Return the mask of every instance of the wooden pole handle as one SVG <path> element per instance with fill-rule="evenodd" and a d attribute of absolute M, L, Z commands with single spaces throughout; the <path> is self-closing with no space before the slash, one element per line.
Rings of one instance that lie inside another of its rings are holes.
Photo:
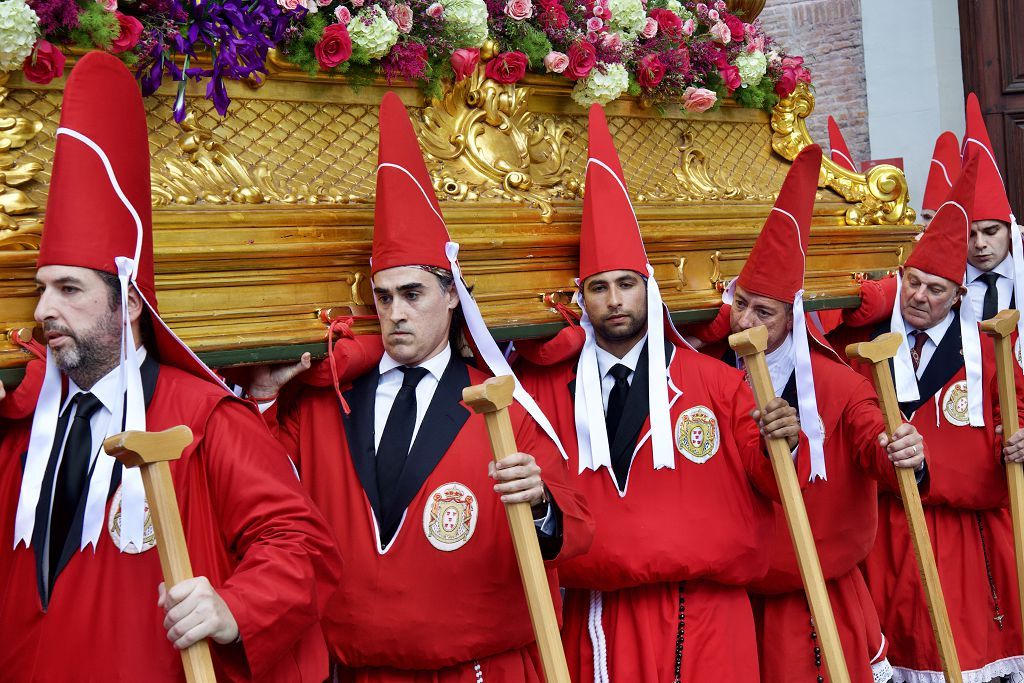
<path fill-rule="evenodd" d="M 127 467 L 139 467 L 153 524 L 157 548 L 165 584 L 169 588 L 193 577 L 191 565 L 168 461 L 179 459 L 182 451 L 194 438 L 188 426 L 181 425 L 162 432 L 125 432 L 107 438 L 104 442 L 105 453 L 116 458 Z M 181 651 L 182 661 L 188 683 L 216 683 L 208 641 L 204 639 Z"/>
<path fill-rule="evenodd" d="M 524 502 L 505 505 L 517 559 L 546 683 L 571 683 L 561 640 L 556 616 L 530 505 Z M 483 384 L 465 388 L 463 394 L 464 401 L 476 412 L 484 415 L 494 460 L 498 461 L 518 451 L 508 411 L 515 385 L 511 375 L 487 379 Z"/>
<path fill-rule="evenodd" d="M 850 679 L 841 643 L 798 479 L 789 446 L 783 439 L 769 438 L 767 444 L 786 519 L 810 609 L 821 644 L 829 679 L 833 683 L 849 683 Z M 775 396 L 765 357 L 767 342 L 767 330 L 763 325 L 729 336 L 730 346 L 742 357 L 749 376 L 758 408 L 762 410 Z"/>
<path fill-rule="evenodd" d="M 981 322 L 981 329 L 994 339 L 998 388 L 998 396 L 1004 444 L 1020 429 L 1014 373 L 1019 371 L 1013 361 L 1012 336 L 1021 315 L 1017 310 L 1009 309 L 999 312 L 994 318 Z M 1017 574 L 1018 595 L 1022 621 L 1024 624 L 1024 464 L 1017 462 L 1008 462 L 1004 465 L 1006 470 Z"/>
<path fill-rule="evenodd" d="M 915 474 L 909 468 L 896 468 L 897 479 L 925 595 L 928 610 L 946 683 L 962 683 L 962 676 L 933 550 L 929 536 Z M 896 333 L 885 333 L 873 341 L 848 345 L 846 352 L 849 358 L 871 363 L 874 382 L 885 420 L 887 433 L 890 438 L 903 422 L 888 359 L 894 357 L 902 341 L 902 336 Z"/>

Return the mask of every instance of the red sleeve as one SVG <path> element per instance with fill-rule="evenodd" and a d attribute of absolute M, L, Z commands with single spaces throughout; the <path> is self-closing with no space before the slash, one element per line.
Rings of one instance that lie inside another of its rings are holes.
<path fill-rule="evenodd" d="M 843 316 L 843 324 L 851 327 L 874 326 L 890 318 L 896 299 L 896 278 L 892 275 L 879 280 L 865 280 L 861 282 L 861 304 L 855 309 L 844 309 Z"/>
<path fill-rule="evenodd" d="M 692 336 L 706 344 L 712 344 L 726 340 L 731 332 L 730 318 L 731 308 L 730 304 L 722 304 L 715 318 L 708 321 L 687 324 L 680 326 L 680 333 L 686 336 Z"/>
<path fill-rule="evenodd" d="M 207 421 L 204 439 L 199 446 L 214 509 L 226 547 L 239 562 L 230 577 L 218 590 L 238 624 L 245 656 L 254 679 L 288 654 L 296 639 L 316 626 L 327 600 L 337 587 L 342 561 L 325 521 L 302 489 L 282 450 L 247 407 L 233 401 L 221 401 Z"/>
<path fill-rule="evenodd" d="M 891 492 L 898 492 L 899 488 L 894 466 L 889 459 L 886 450 L 878 443 L 878 435 L 886 432 L 886 425 L 877 396 L 870 383 L 865 378 L 858 376 L 855 381 L 843 389 L 844 393 L 848 392 L 849 397 L 843 411 L 844 431 L 848 436 L 846 445 L 858 466 L 877 480 L 882 488 Z M 926 460 L 928 444 L 924 444 Z"/>
<path fill-rule="evenodd" d="M 1017 404 L 1018 418 L 1019 425 L 1024 426 L 1024 374 L 1015 358 L 1011 363 L 1015 385 L 1015 395 Z M 998 400 L 998 374 L 993 374 L 989 390 L 989 394 L 994 405 L 994 422 L 992 429 L 997 425 L 1002 425 L 1002 418 Z M 1002 449 L 1002 436 L 994 440 L 997 460 L 1003 462 Z M 1011 353 L 1016 354 L 1015 345 L 1011 347 Z M 994 356 L 992 361 L 994 367 Z"/>
<path fill-rule="evenodd" d="M 284 449 L 297 470 L 301 472 L 301 453 L 299 435 L 299 400 L 301 392 L 294 387 L 287 387 L 281 394 L 279 398 L 266 410 L 262 413 L 262 417 L 271 434 L 275 437 Z"/>
<path fill-rule="evenodd" d="M 0 401 L 0 418 L 15 420 L 25 419 L 33 415 L 42 386 L 46 367 L 45 361 L 33 358 L 26 366 L 24 378 L 15 388 L 6 387 L 6 397 Z"/>

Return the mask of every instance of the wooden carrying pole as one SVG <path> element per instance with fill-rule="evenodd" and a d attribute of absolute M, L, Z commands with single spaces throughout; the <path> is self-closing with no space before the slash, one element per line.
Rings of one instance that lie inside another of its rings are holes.
<path fill-rule="evenodd" d="M 925 594 L 928 609 L 946 683 L 962 683 L 962 676 L 942 589 L 925 519 L 915 474 L 910 468 L 896 468 L 896 474 Z M 887 434 L 891 439 L 892 433 L 903 423 L 889 362 L 895 355 L 903 339 L 898 333 L 886 333 L 869 342 L 847 345 L 846 352 L 848 358 L 871 363 L 874 382 L 885 418 Z"/>
<path fill-rule="evenodd" d="M 524 502 L 505 505 L 517 559 L 546 683 L 571 683 L 560 637 L 559 630 L 530 505 Z M 507 407 L 513 402 L 514 380 L 510 375 L 487 379 L 483 384 L 464 388 L 463 400 L 476 412 L 484 415 L 495 462 L 518 452 Z"/>
<path fill-rule="evenodd" d="M 1001 310 L 994 318 L 981 322 L 981 330 L 994 338 L 998 387 L 998 395 L 1004 444 L 1020 429 L 1014 375 L 1017 371 L 1013 358 L 1011 335 L 1016 328 L 1020 315 L 1017 310 Z M 1005 462 L 1012 522 L 1020 607 L 1024 624 L 1024 464 L 1017 462 Z"/>
<path fill-rule="evenodd" d="M 833 683 L 849 683 L 850 679 L 837 628 L 790 449 L 784 439 L 767 439 L 767 445 L 783 508 L 816 631 L 819 635 L 829 680 Z M 762 325 L 729 336 L 729 344 L 744 361 L 753 389 L 758 408 L 762 410 L 775 396 L 765 357 L 767 342 L 767 329 Z"/>
<path fill-rule="evenodd" d="M 193 577 L 192 570 L 168 462 L 180 458 L 183 449 L 193 441 L 193 434 L 187 426 L 181 425 L 164 431 L 155 433 L 134 431 L 124 432 L 107 438 L 103 443 L 106 453 L 117 459 L 126 467 L 139 467 L 141 474 L 155 534 L 157 548 L 165 584 L 169 588 Z M 216 683 L 208 642 L 204 639 L 181 651 L 182 662 L 188 683 Z"/>

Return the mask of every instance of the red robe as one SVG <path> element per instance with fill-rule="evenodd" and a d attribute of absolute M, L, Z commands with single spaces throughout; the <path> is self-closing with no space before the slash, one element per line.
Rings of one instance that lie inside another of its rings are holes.
<path fill-rule="evenodd" d="M 327 657 L 317 618 L 337 579 L 341 561 L 321 515 L 303 492 L 284 453 L 252 410 L 214 385 L 170 366 L 161 366 L 147 413 L 147 428 L 156 432 L 182 423 L 191 427 L 196 439 L 170 467 L 195 576 L 206 576 L 231 610 L 240 630 L 241 644 L 211 646 L 219 681 L 322 681 L 327 672 Z M 0 452 L 0 663 L 3 680 L 63 683 L 70 681 L 177 683 L 185 681 L 179 653 L 167 639 L 163 610 L 157 607 L 158 584 L 163 580 L 157 551 L 153 547 L 138 554 L 120 553 L 109 535 L 110 503 L 97 547 L 76 553 L 57 577 L 48 608 L 43 611 L 37 586 L 35 548 L 13 547 L 14 522 L 32 417 L 5 424 Z"/>
<path fill-rule="evenodd" d="M 517 345 L 525 357 L 516 373 L 551 419 L 569 452 L 573 486 L 585 497 L 597 526 L 591 551 L 566 563 L 559 571 L 566 590 L 563 639 L 572 679 L 582 682 L 602 679 L 595 675 L 596 662 L 606 661 L 609 681 L 671 682 L 675 675 L 677 637 L 682 639 L 680 680 L 749 683 L 759 678 L 753 618 L 745 586 L 768 570 L 769 539 L 774 530 L 769 495 L 778 495 L 773 474 L 755 423 L 749 417 L 755 402 L 741 372 L 686 348 L 675 348 L 671 357 L 669 395 L 677 452 L 675 469 L 654 470 L 648 417 L 638 416 L 639 440 L 626 446 L 635 452 L 624 492 L 620 493 L 609 468 L 578 473 L 573 392 L 577 360 L 575 355 L 547 366 L 533 365 L 524 359 L 537 358 L 526 343 Z M 695 450 L 689 438 L 697 423 L 686 419 L 701 418 L 709 450 Z M 802 482 L 810 475 L 806 457 L 799 457 Z M 628 402 L 621 426 L 632 420 Z M 717 429 L 706 423 L 711 413 Z M 642 359 L 637 374 L 647 365 Z"/>
<path fill-rule="evenodd" d="M 919 430 L 928 446 L 929 487 L 921 497 L 965 682 L 984 683 L 1000 675 L 1024 671 L 1014 556 L 1001 442 L 993 429 L 999 422 L 993 343 L 982 337 L 985 396 L 984 428 L 966 425 L 965 371 L 962 358 L 959 319 L 954 319 L 919 381 L 921 403 L 901 405 L 905 417 Z M 902 505 L 897 495 L 884 493 L 879 500 L 879 524 L 876 542 L 864 565 L 865 576 L 890 645 L 889 658 L 897 671 L 897 680 L 941 681 L 940 665 Z M 874 336 L 872 329 L 838 330 L 837 347 Z M 1019 411 L 1024 404 L 1024 385 L 1016 372 Z M 869 376 L 869 366 L 860 363 L 857 369 Z"/>
<path fill-rule="evenodd" d="M 279 422 L 281 439 L 295 459 L 305 486 L 333 529 L 346 558 L 344 581 L 324 611 L 323 629 L 341 681 L 414 682 L 496 681 L 541 682 L 540 665 L 504 508 L 487 473 L 492 454 L 483 416 L 476 415 L 460 401 L 463 387 L 484 381 L 487 376 L 453 357 L 438 386 L 410 452 L 397 494 L 406 504 L 401 524 L 385 550 L 379 543 L 373 433 L 373 403 L 379 375 L 375 369 L 357 379 L 344 395 L 353 412 L 344 417 L 333 388 L 297 387 L 264 415 Z M 558 561 L 587 550 L 593 527 L 581 498 L 565 485 L 566 464 L 554 446 L 517 403 L 509 408 L 519 450 L 535 456 L 561 515 L 562 541 Z M 456 540 L 447 539 L 432 526 L 450 500 L 462 516 L 455 529 Z M 557 610 L 560 604 L 555 561 L 547 563 L 549 584 Z M 472 527 L 458 525 L 472 518 Z"/>

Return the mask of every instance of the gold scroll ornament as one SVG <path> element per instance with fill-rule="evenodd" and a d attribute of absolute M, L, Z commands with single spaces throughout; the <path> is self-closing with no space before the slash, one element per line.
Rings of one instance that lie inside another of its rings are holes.
<path fill-rule="evenodd" d="M 23 161 L 19 159 L 19 151 L 41 131 L 43 124 L 39 120 L 8 108 L 5 103 L 10 91 L 6 87 L 9 76 L 7 72 L 0 72 L 0 250 L 38 249 L 41 235 L 42 221 L 34 217 L 19 217 L 33 212 L 39 207 L 19 188 L 34 179 L 44 168 L 36 161 Z"/>

